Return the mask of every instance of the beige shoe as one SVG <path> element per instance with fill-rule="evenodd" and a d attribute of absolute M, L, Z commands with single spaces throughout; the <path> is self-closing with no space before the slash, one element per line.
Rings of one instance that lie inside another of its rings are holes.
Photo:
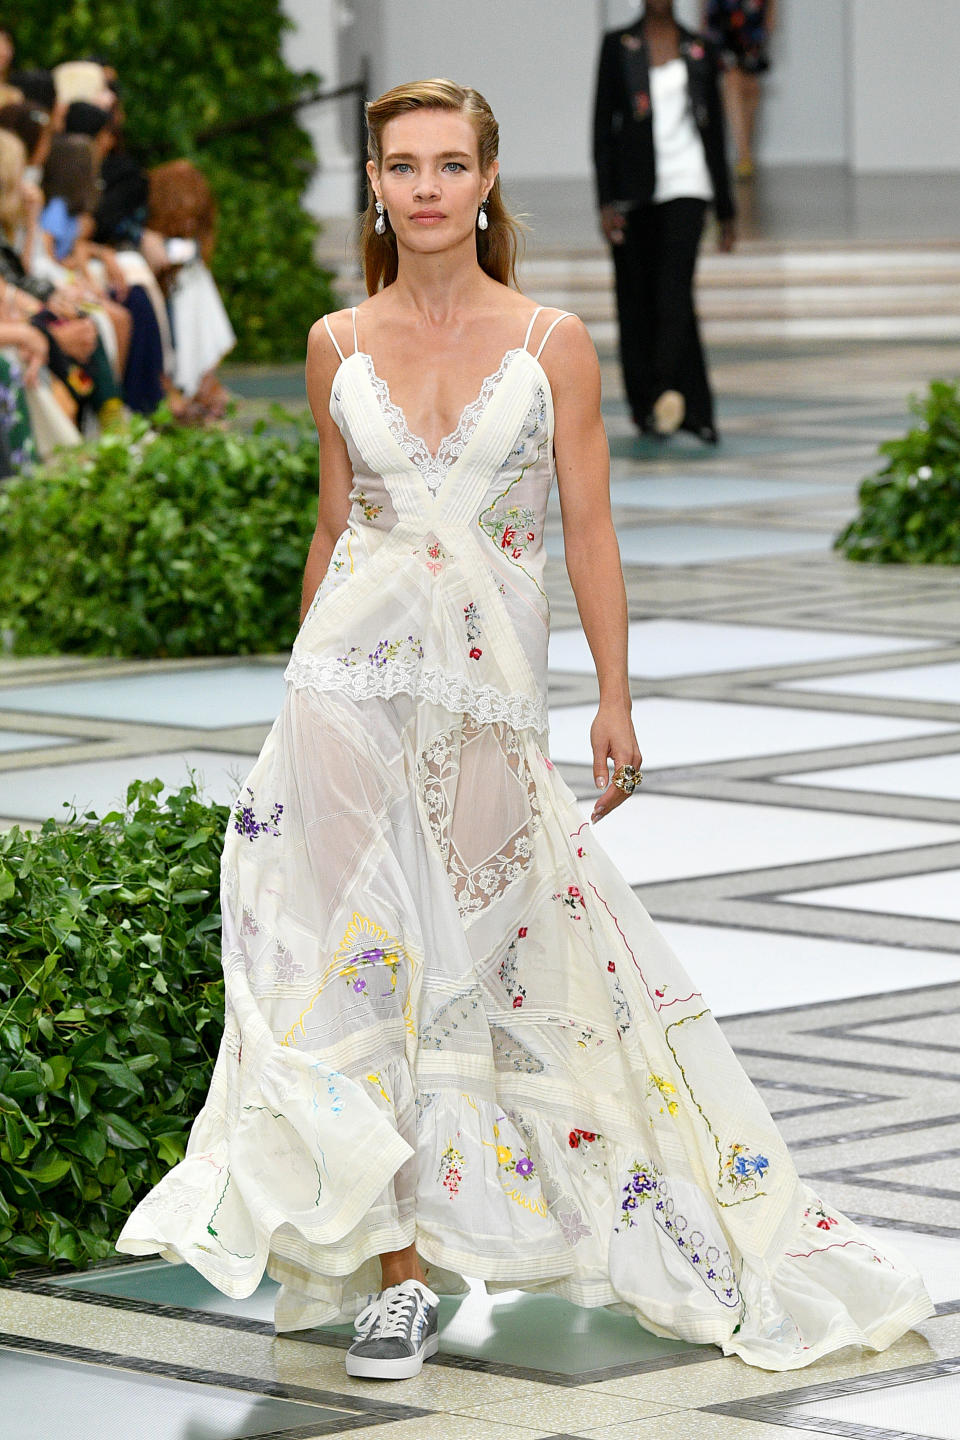
<path fill-rule="evenodd" d="M 660 395 L 653 407 L 653 428 L 659 436 L 672 436 L 682 424 L 686 413 L 684 396 L 676 390 L 667 390 Z"/>

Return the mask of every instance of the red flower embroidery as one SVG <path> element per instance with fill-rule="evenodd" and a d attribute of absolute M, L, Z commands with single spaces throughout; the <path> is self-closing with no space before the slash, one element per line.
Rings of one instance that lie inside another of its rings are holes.
<path fill-rule="evenodd" d="M 614 962 L 610 961 L 607 967 L 609 973 L 615 973 L 616 967 Z"/>
<path fill-rule="evenodd" d="M 578 1131 L 571 1131 L 568 1138 L 568 1143 L 571 1148 L 578 1148 L 580 1144 L 580 1135 Z"/>
<path fill-rule="evenodd" d="M 513 1008 L 521 1008 L 523 1001 L 523 997 L 520 995 L 516 995 L 513 1000 Z"/>
<path fill-rule="evenodd" d="M 477 647 L 473 647 L 469 652 L 469 658 L 476 660 L 480 658 L 482 654 L 482 650 Z"/>
<path fill-rule="evenodd" d="M 528 927 L 525 926 L 518 929 L 518 938 L 526 938 L 528 931 Z"/>

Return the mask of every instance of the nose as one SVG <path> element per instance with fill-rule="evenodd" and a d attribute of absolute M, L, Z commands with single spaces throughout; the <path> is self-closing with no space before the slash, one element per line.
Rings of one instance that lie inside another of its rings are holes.
<path fill-rule="evenodd" d="M 439 175 L 434 171 L 424 168 L 419 175 L 417 184 L 415 188 L 415 197 L 418 201 L 437 197 L 440 192 Z"/>

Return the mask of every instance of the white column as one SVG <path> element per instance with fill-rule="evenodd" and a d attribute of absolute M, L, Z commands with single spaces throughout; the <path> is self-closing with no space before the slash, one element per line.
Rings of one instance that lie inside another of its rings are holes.
<path fill-rule="evenodd" d="M 343 144 L 340 124 L 341 102 L 329 102 L 308 107 L 300 113 L 300 121 L 312 137 L 318 159 L 318 168 L 303 198 L 304 208 L 319 218 L 350 216 L 355 211 L 357 183 L 357 159 Z M 295 70 L 309 69 L 320 75 L 324 90 L 334 89 L 346 79 L 340 75 L 340 33 L 342 25 L 350 23 L 350 11 L 340 0 L 283 0 L 283 8 L 296 27 L 286 33 L 283 43 L 284 58 Z"/>

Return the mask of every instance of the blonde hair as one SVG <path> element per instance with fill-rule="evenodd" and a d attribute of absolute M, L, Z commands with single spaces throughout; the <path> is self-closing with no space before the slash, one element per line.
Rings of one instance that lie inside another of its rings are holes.
<path fill-rule="evenodd" d="M 473 124 L 477 138 L 480 169 L 486 172 L 498 156 L 499 128 L 488 102 L 479 92 L 446 79 L 434 79 L 400 84 L 366 105 L 368 155 L 378 172 L 383 164 L 382 136 L 386 124 L 397 116 L 417 110 L 445 110 L 460 113 Z M 521 238 L 521 225 L 505 206 L 498 175 L 488 194 L 486 208 L 488 229 L 476 232 L 478 261 L 482 269 L 499 283 L 517 285 L 516 268 Z M 394 282 L 398 272 L 397 238 L 389 226 L 383 236 L 375 233 L 376 212 L 374 190 L 369 184 L 368 205 L 363 217 L 360 244 L 368 295 Z"/>
<path fill-rule="evenodd" d="M 16 239 L 17 231 L 24 218 L 24 199 L 22 191 L 22 181 L 27 159 L 26 149 L 19 137 L 6 130 L 0 130 L 0 229 L 10 242 Z"/>

